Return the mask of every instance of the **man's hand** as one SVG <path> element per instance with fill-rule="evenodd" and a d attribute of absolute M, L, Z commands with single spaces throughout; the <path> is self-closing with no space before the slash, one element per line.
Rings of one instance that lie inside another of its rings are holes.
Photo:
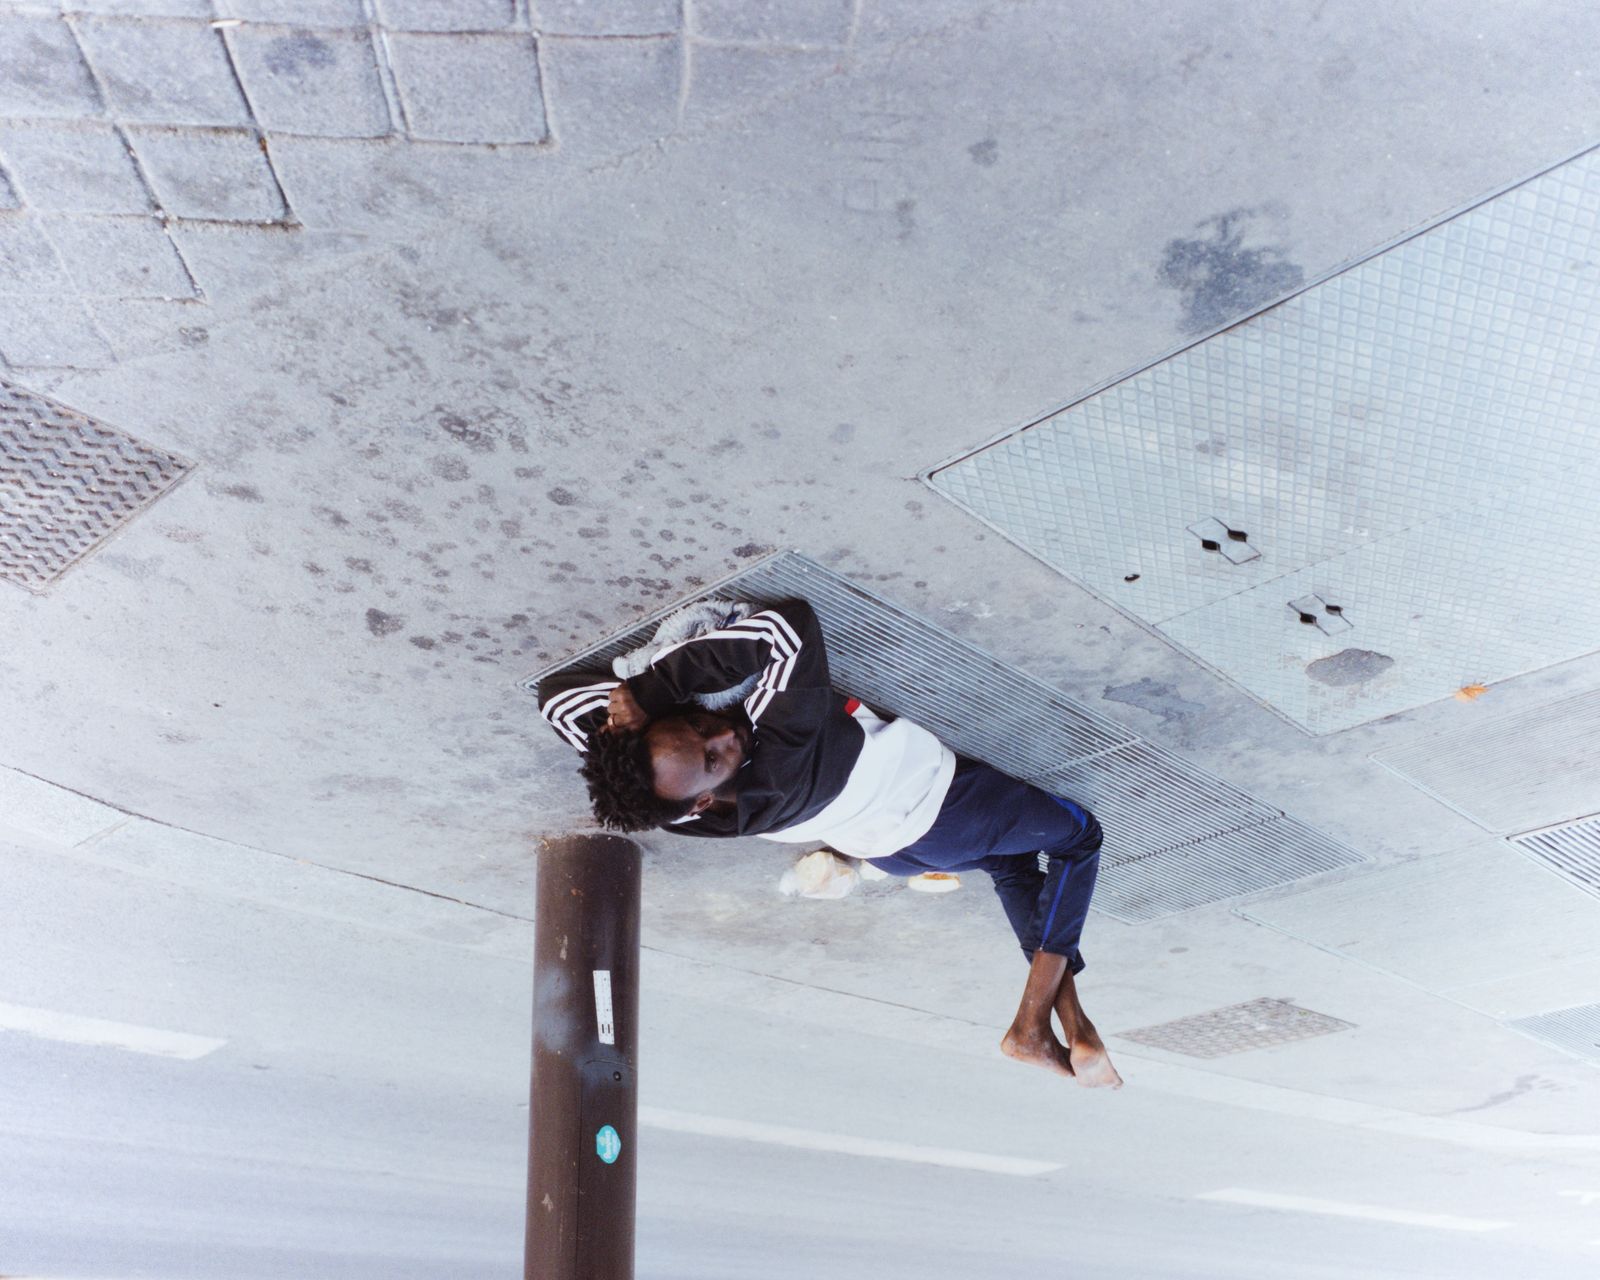
<path fill-rule="evenodd" d="M 648 717 L 638 703 L 624 682 L 612 690 L 608 700 L 608 723 L 610 728 L 636 731 L 643 729 L 648 724 Z"/>

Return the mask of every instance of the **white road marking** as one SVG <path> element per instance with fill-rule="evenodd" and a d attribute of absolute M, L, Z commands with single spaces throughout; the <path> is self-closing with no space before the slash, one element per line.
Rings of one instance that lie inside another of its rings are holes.
<path fill-rule="evenodd" d="M 653 1107 L 639 1107 L 639 1121 L 643 1126 L 677 1132 L 863 1157 L 911 1162 L 1026 1177 L 1059 1171 L 1064 1165 L 1020 1158 L 893 1142 L 694 1114 Z"/>
<path fill-rule="evenodd" d="M 1332 1216 L 1358 1218 L 1437 1229 L 1480 1232 L 1499 1230 L 1514 1225 L 1508 1222 L 1413 1212 L 1376 1206 L 1233 1188 L 1198 1194 L 1197 1199 Z"/>
<path fill-rule="evenodd" d="M 1581 1206 L 1586 1207 L 1600 1201 L 1600 1191 L 1566 1190 L 1561 1190 L 1557 1194 L 1562 1197 L 1576 1198 Z"/>
<path fill-rule="evenodd" d="M 223 1040 L 22 1006 L 0 1003 L 0 1031 L 12 1031 L 61 1042 L 117 1048 L 139 1053 L 185 1060 L 200 1059 L 228 1043 Z"/>

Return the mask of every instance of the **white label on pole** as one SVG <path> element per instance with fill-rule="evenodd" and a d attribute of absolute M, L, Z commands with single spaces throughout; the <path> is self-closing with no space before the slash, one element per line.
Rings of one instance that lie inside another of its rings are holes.
<path fill-rule="evenodd" d="M 595 970 L 593 974 L 598 1034 L 601 1043 L 611 1045 L 615 1044 L 615 1031 L 613 1019 L 611 980 L 610 970 Z"/>

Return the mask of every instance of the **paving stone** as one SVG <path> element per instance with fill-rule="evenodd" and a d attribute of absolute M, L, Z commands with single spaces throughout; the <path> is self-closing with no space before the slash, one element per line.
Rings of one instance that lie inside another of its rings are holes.
<path fill-rule="evenodd" d="M 302 29 L 252 25 L 227 32 L 247 92 L 260 123 L 270 131 L 332 137 L 370 137 L 387 135 L 392 127 L 371 38 L 367 32 Z"/>
<path fill-rule="evenodd" d="M 62 122 L 0 123 L 0 151 L 27 206 L 48 211 L 92 213 L 148 213 L 154 210 L 153 202 L 120 134 L 111 126 L 92 122 Z"/>
<path fill-rule="evenodd" d="M 130 139 L 165 211 L 179 217 L 251 222 L 281 221 L 288 213 L 273 172 L 256 133 L 244 130 L 171 130 L 142 128 L 130 130 Z"/>
<path fill-rule="evenodd" d="M 849 38 L 852 15 L 852 0 L 694 0 L 694 34 L 708 38 L 775 44 L 842 44 Z"/>
<path fill-rule="evenodd" d="M 342 260 L 349 261 L 361 255 L 391 252 L 390 242 L 365 235 L 225 222 L 184 222 L 168 228 L 191 272 L 208 296 L 234 305 L 262 291 L 281 291 L 286 280 L 303 279 Z M 153 334 L 140 338 L 140 321 L 135 317 L 130 324 L 130 344 L 120 342 L 119 317 L 102 312 L 99 317 L 120 350 L 134 342 L 147 341 Z M 206 340 L 190 325 L 188 335 L 180 335 L 188 345 Z M 125 313 L 132 304 L 117 303 L 118 311 Z"/>
<path fill-rule="evenodd" d="M 515 0 L 379 0 L 379 17 L 387 29 L 405 31 L 458 32 L 501 30 L 513 24 L 516 16 Z"/>
<path fill-rule="evenodd" d="M 149 23 L 133 19 L 94 18 L 81 20 L 79 27 L 89 57 L 106 88 L 114 111 L 124 120 L 168 124 L 235 125 L 250 123 L 249 110 L 240 92 L 219 34 L 204 23 Z"/>
<path fill-rule="evenodd" d="M 103 104 L 69 26 L 59 17 L 0 13 L 0 115 L 44 117 L 78 117 L 99 114 Z"/>
<path fill-rule="evenodd" d="M 692 49 L 691 87 L 686 116 L 693 119 L 715 118 L 737 111 L 747 113 L 783 91 L 828 73 L 838 65 L 837 55 L 826 51 L 773 50 L 749 47 L 696 45 Z"/>
<path fill-rule="evenodd" d="M 644 145 L 676 131 L 682 49 L 676 36 L 650 40 L 544 39 L 541 47 L 554 130 L 564 153 L 612 155 Z"/>
<path fill-rule="evenodd" d="M 672 34 L 682 30 L 682 5 L 680 0 L 538 0 L 536 25 L 541 32 L 553 34 L 602 36 L 615 35 Z"/>
<path fill-rule="evenodd" d="M 421 139 L 475 143 L 526 143 L 543 141 L 547 133 L 534 40 L 528 35 L 462 35 L 397 33 L 388 37 L 397 85 L 411 135 Z"/>
<path fill-rule="evenodd" d="M 0 295 L 24 295 L 46 293 L 63 287 L 66 281 L 59 258 L 35 220 L 25 212 L 0 212 Z"/>
<path fill-rule="evenodd" d="M 197 291 L 175 247 L 160 221 L 154 218 L 126 217 L 96 218 L 57 216 L 48 220 L 48 232 L 83 295 L 94 297 L 193 299 Z"/>
<path fill-rule="evenodd" d="M 531 170 L 545 171 L 550 157 L 526 148 L 505 148 L 493 154 L 467 147 L 416 147 L 399 138 L 377 141 L 286 136 L 272 138 L 272 158 L 295 216 L 304 227 L 316 231 L 367 232 L 388 242 L 412 239 L 431 228 L 458 224 L 462 192 L 517 189 L 522 207 L 535 206 L 550 197 Z"/>
<path fill-rule="evenodd" d="M 210 19 L 214 16 L 209 0 L 63 0 L 61 8 L 70 13 L 88 13 L 102 15 L 144 17 L 180 17 Z"/>
<path fill-rule="evenodd" d="M 367 27 L 368 19 L 362 0 L 218 0 L 218 13 L 255 22 L 321 27 Z"/>
<path fill-rule="evenodd" d="M 75 298 L 10 299 L 0 310 L 0 355 L 11 367 L 100 368 L 115 362 L 115 357 L 107 340 L 83 304 Z"/>

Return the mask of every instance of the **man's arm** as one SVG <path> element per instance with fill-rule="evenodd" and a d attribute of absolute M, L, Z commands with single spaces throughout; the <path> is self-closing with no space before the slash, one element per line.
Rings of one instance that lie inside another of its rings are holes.
<path fill-rule="evenodd" d="M 606 723 L 610 696 L 621 685 L 617 679 L 594 672 L 559 672 L 540 681 L 537 693 L 540 713 L 580 753 L 588 750 L 588 736 Z"/>
<path fill-rule="evenodd" d="M 694 695 L 719 692 L 739 685 L 753 675 L 760 675 L 759 684 L 744 704 L 753 723 L 775 695 L 790 689 L 826 688 L 830 678 L 819 625 L 808 603 L 796 599 L 763 610 L 744 620 L 671 646 L 657 654 L 648 669 L 625 682 L 643 717 L 653 719 L 690 700 Z"/>

